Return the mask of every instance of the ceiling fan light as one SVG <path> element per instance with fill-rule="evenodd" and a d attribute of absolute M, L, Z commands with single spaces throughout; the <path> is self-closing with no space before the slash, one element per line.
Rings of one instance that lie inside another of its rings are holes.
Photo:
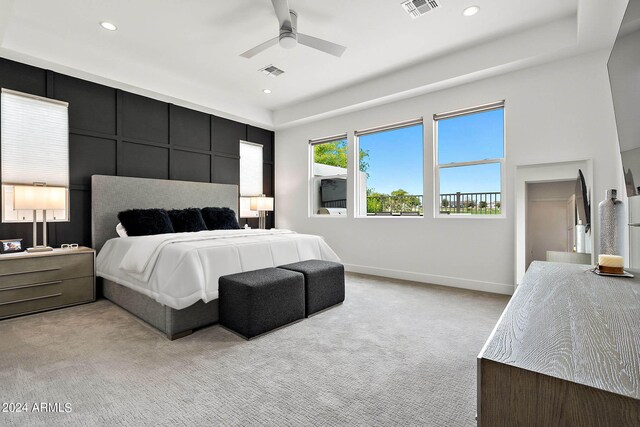
<path fill-rule="evenodd" d="M 297 39 L 295 34 L 291 33 L 282 33 L 279 38 L 279 45 L 284 48 L 286 49 L 290 49 L 294 48 L 297 44 Z"/>

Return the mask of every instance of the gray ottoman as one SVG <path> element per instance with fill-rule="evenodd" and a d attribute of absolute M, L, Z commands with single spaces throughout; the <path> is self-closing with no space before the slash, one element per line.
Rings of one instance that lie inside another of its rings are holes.
<path fill-rule="evenodd" d="M 297 272 L 274 268 L 269 268 L 219 277 L 219 323 L 226 327 L 249 339 L 261 334 L 304 318 L 305 311 L 304 284 L 304 278 L 302 274 Z"/>
<path fill-rule="evenodd" d="M 305 301 L 306 317 L 332 306 L 343 302 L 345 298 L 345 287 L 344 268 L 342 264 L 333 262 L 318 260 L 309 260 L 281 266 L 277 268 L 303 273 L 305 281 Z"/>

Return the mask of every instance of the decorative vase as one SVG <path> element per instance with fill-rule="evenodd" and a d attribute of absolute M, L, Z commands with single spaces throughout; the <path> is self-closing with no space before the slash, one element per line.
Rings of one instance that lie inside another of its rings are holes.
<path fill-rule="evenodd" d="M 599 205 L 600 227 L 600 239 L 599 254 L 618 255 L 622 254 L 621 228 L 622 224 L 622 217 L 623 213 L 621 201 L 617 199 L 617 192 L 614 188 L 606 191 L 606 198 Z"/>

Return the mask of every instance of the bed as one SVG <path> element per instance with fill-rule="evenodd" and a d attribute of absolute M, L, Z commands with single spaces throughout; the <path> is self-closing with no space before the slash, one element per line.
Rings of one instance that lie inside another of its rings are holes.
<path fill-rule="evenodd" d="M 92 179 L 92 243 L 98 254 L 96 265 L 97 275 L 101 278 L 103 296 L 158 329 L 172 340 L 190 334 L 195 329 L 218 322 L 217 284 L 219 276 L 280 265 L 307 259 L 340 260 L 319 236 L 299 234 L 286 230 L 224 230 L 137 237 L 117 238 L 116 230 L 118 212 L 133 208 L 152 208 L 179 209 L 211 206 L 228 207 L 238 212 L 238 187 L 233 185 L 94 175 Z"/>

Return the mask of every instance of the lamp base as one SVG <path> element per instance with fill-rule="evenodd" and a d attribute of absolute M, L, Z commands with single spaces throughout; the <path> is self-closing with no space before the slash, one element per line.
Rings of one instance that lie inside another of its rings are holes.
<path fill-rule="evenodd" d="M 266 227 L 266 212 L 261 210 L 259 212 L 259 229 L 265 229 Z"/>
<path fill-rule="evenodd" d="M 28 248 L 27 247 L 26 252 L 31 253 L 44 252 L 53 251 L 53 248 L 48 246 L 37 246 L 35 247 Z"/>

